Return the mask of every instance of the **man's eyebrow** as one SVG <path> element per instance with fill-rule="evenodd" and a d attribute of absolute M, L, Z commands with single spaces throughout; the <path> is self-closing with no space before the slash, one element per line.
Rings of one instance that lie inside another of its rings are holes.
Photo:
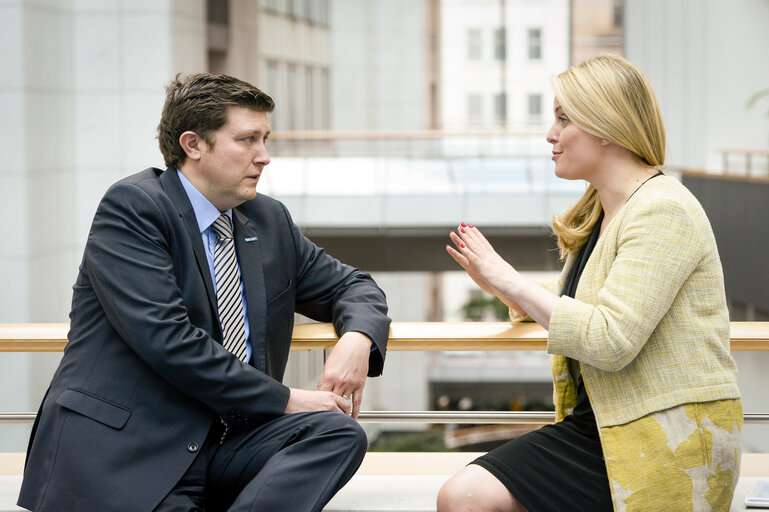
<path fill-rule="evenodd" d="M 265 132 L 258 128 L 253 129 L 249 128 L 237 132 L 236 136 L 239 137 L 259 135 Z M 265 137 L 269 135 L 272 132 L 268 131 L 265 133 Z"/>

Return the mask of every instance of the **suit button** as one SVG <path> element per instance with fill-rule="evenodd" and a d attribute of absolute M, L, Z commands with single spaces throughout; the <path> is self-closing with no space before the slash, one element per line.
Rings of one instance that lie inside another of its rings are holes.
<path fill-rule="evenodd" d="M 193 442 L 192 442 L 190 443 L 189 443 L 187 448 L 190 453 L 195 453 L 199 450 L 199 446 L 197 443 Z"/>

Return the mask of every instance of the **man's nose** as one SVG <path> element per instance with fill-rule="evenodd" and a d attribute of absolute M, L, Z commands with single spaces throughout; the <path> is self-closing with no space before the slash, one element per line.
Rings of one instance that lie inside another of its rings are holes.
<path fill-rule="evenodd" d="M 253 161 L 254 163 L 266 166 L 270 163 L 270 157 L 266 148 L 266 147 L 262 146 L 262 148 L 255 155 Z"/>

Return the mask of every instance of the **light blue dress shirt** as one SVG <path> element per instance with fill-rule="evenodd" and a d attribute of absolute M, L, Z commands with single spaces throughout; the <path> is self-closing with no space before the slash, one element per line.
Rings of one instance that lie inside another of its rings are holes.
<path fill-rule="evenodd" d="M 217 239 L 217 237 L 212 227 L 213 222 L 224 212 L 232 220 L 232 210 L 221 212 L 191 184 L 187 178 L 177 168 L 177 173 L 181 181 L 183 187 L 192 205 L 200 232 L 207 260 L 212 281 L 216 290 L 216 281 L 214 271 L 214 249 Z M 252 349 L 249 337 L 250 332 L 243 283 L 241 278 L 240 289 L 244 316 L 246 343 L 246 360 L 250 361 Z M 240 266 L 238 261 L 238 266 L 240 271 Z"/>

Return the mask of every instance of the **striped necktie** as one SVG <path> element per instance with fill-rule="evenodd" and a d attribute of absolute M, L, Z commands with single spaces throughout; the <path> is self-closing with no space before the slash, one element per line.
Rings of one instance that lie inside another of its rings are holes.
<path fill-rule="evenodd" d="M 212 225 L 217 238 L 214 250 L 214 271 L 216 283 L 217 306 L 223 335 L 223 346 L 242 361 L 246 363 L 246 346 L 244 317 L 241 292 L 241 278 L 236 255 L 231 222 L 227 215 L 221 214 Z"/>

